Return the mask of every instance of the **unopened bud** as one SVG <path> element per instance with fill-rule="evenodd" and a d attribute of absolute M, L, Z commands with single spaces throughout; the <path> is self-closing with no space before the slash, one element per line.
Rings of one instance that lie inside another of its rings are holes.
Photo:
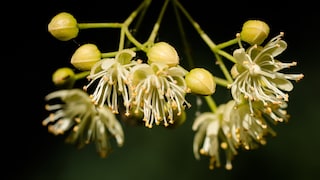
<path fill-rule="evenodd" d="M 194 68 L 187 74 L 186 74 L 185 78 L 188 88 L 190 88 L 191 92 L 192 93 L 200 95 L 212 95 L 215 91 L 216 88 L 216 84 L 213 76 L 209 71 L 203 68 Z"/>
<path fill-rule="evenodd" d="M 67 67 L 63 67 L 58 69 L 53 73 L 52 78 L 52 80 L 55 86 L 57 86 L 59 88 L 63 88 L 67 89 L 72 88 L 76 80 L 74 71 L 71 69 Z"/>
<path fill-rule="evenodd" d="M 268 25 L 264 21 L 258 20 L 248 20 L 243 24 L 241 33 L 240 34 L 240 39 L 250 44 L 251 45 L 257 44 L 258 45 L 262 44 L 267 37 L 268 37 L 270 29 Z"/>
<path fill-rule="evenodd" d="M 89 43 L 81 46 L 76 50 L 72 56 L 71 60 L 71 64 L 76 68 L 83 71 L 90 70 L 93 65 L 94 64 L 98 61 L 101 60 L 101 53 L 100 51 L 95 44 L 91 44 Z"/>
<path fill-rule="evenodd" d="M 70 40 L 74 38 L 78 35 L 79 30 L 78 26 L 77 21 L 71 14 L 64 12 L 62 12 L 53 17 L 48 25 L 48 31 L 57 39 L 62 41 L 66 41 Z"/>
<path fill-rule="evenodd" d="M 150 64 L 154 62 L 160 62 L 165 64 L 169 66 L 170 67 L 177 66 L 179 63 L 179 57 L 177 52 L 174 47 L 169 44 L 165 42 L 159 42 L 157 43 L 156 43 L 148 50 L 147 55 L 148 59 L 148 63 Z"/>

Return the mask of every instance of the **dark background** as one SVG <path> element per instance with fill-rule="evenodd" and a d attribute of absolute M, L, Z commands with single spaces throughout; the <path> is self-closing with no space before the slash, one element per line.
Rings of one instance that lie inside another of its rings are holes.
<path fill-rule="evenodd" d="M 63 10 L 74 15 L 79 22 L 121 22 L 139 5 L 140 1 L 136 0 L 102 1 L 48 0 L 39 2 L 27 1 L 16 1 L 3 7 L 2 16 L 2 57 L 3 67 L 2 80 L 3 104 L 2 143 L 4 179 L 37 180 L 44 179 L 48 180 L 121 179 L 206 179 L 319 179 L 320 122 L 319 115 L 319 45 L 320 15 L 316 5 L 307 1 L 294 2 L 290 1 L 239 1 L 235 2 L 227 1 L 184 0 L 180 1 L 209 36 L 217 43 L 233 38 L 236 32 L 240 31 L 242 23 L 248 19 L 256 18 L 264 20 L 271 26 L 271 36 L 284 30 L 288 48 L 281 58 L 287 61 L 298 61 L 298 66 L 292 69 L 292 73 L 303 73 L 306 77 L 298 83 L 290 94 L 288 111 L 292 119 L 286 124 L 280 124 L 273 128 L 279 133 L 275 138 L 269 139 L 267 145 L 256 150 L 248 152 L 242 152 L 233 160 L 233 171 L 227 171 L 223 167 L 210 171 L 208 167 L 208 160 L 205 156 L 199 161 L 194 159 L 192 151 L 193 134 L 191 127 L 195 109 L 189 110 L 187 123 L 175 130 L 170 130 L 159 127 L 149 129 L 142 127 L 124 127 L 126 137 L 124 147 L 118 148 L 114 145 L 114 150 L 108 158 L 102 159 L 96 154 L 94 145 L 90 145 L 78 151 L 74 146 L 64 143 L 64 138 L 47 133 L 47 128 L 42 126 L 41 122 L 48 114 L 44 109 L 44 96 L 54 89 L 51 80 L 51 75 L 56 68 L 69 65 L 69 59 L 78 45 L 87 42 L 97 43 L 104 51 L 117 46 L 115 35 L 108 35 L 116 32 L 107 30 L 91 30 L 81 31 L 76 41 L 61 42 L 53 38 L 47 31 L 47 25 L 52 17 Z M 213 61 L 213 56 L 190 26 L 186 22 L 186 31 L 192 47 L 192 53 L 198 66 L 209 67 Z M 162 25 L 158 39 L 171 42 L 177 46 L 179 52 L 183 53 L 179 34 L 173 30 L 174 18 L 168 15 L 167 24 Z M 154 0 L 151 13 L 147 19 L 154 19 L 162 1 Z M 225 96 L 214 95 L 218 102 L 226 101 Z M 152 24 L 144 23 L 146 28 L 145 33 L 149 32 Z M 145 35 L 141 29 L 140 37 Z"/>

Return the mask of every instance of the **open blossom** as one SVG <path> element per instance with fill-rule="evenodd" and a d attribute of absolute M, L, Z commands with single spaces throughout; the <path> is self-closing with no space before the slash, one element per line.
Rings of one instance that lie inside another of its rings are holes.
<path fill-rule="evenodd" d="M 288 100 L 288 95 L 286 92 L 293 90 L 293 85 L 290 80 L 294 80 L 297 81 L 303 78 L 303 74 L 286 74 L 279 71 L 296 65 L 296 62 L 286 63 L 280 61 L 274 58 L 282 53 L 287 47 L 287 43 L 281 39 L 284 33 L 282 33 L 270 40 L 264 47 L 260 46 L 254 45 L 245 50 L 244 48 L 240 48 L 234 51 L 233 55 L 237 62 L 233 68 L 234 82 L 230 85 L 233 98 L 239 103 L 244 98 L 254 101 L 259 100 L 266 104 L 271 103 L 278 104 Z"/>
<path fill-rule="evenodd" d="M 116 139 L 118 146 L 122 146 L 124 139 L 123 128 L 109 108 L 105 106 L 97 107 L 94 105 L 88 95 L 83 91 L 79 89 L 73 89 L 69 90 L 58 90 L 51 93 L 46 96 L 46 101 L 52 101 L 55 99 L 61 99 L 61 104 L 46 105 L 46 109 L 52 113 L 42 122 L 44 126 L 48 126 L 49 132 L 58 135 L 66 133 L 70 133 L 67 137 L 66 142 L 77 145 L 80 149 L 90 142 L 95 142 L 98 152 L 101 157 L 106 157 L 109 153 L 111 149 L 110 138 L 113 137 Z"/>
<path fill-rule="evenodd" d="M 129 98 L 130 94 L 129 89 L 129 83 L 128 81 L 130 68 L 138 63 L 132 59 L 136 54 L 134 51 L 127 49 L 121 51 L 113 58 L 109 58 L 103 59 L 97 62 L 92 68 L 90 74 L 88 78 L 90 81 L 88 85 L 83 88 L 87 91 L 89 87 L 96 85 L 95 89 L 91 95 L 91 97 L 95 104 L 102 106 L 105 104 L 115 113 L 119 113 L 119 108 L 118 103 L 119 101 L 118 96 L 121 95 L 124 104 L 128 112 L 129 106 Z"/>
<path fill-rule="evenodd" d="M 269 124 L 275 124 L 279 122 L 284 122 L 288 121 L 289 117 L 285 110 L 286 106 L 286 103 L 280 104 L 273 104 L 265 105 L 260 101 L 256 101 L 251 104 L 249 101 L 245 101 L 241 104 L 237 104 L 235 100 L 231 100 L 227 103 L 219 106 L 216 112 L 205 112 L 201 114 L 196 118 L 192 127 L 196 133 L 194 139 L 193 148 L 196 159 L 200 159 L 200 155 L 210 156 L 210 163 L 209 168 L 213 169 L 220 166 L 220 148 L 225 151 L 226 161 L 225 168 L 229 170 L 233 168 L 231 162 L 233 158 L 237 153 L 237 149 L 242 148 L 246 150 L 254 149 L 267 143 L 266 138 L 269 136 L 275 136 L 276 132 L 271 128 Z M 253 105 L 254 113 L 251 112 L 251 108 Z"/>
<path fill-rule="evenodd" d="M 231 162 L 233 158 L 237 153 L 236 147 L 237 149 L 238 145 L 233 142 L 230 138 L 229 128 L 228 124 L 231 111 L 234 107 L 234 101 L 231 101 L 226 104 L 222 104 L 218 107 L 216 112 L 204 112 L 199 115 L 195 120 L 192 126 L 192 130 L 196 131 L 194 138 L 193 145 L 193 151 L 196 159 L 200 159 L 200 155 L 209 156 L 210 160 L 209 168 L 213 169 L 221 166 L 220 156 L 221 149 L 225 151 L 226 159 L 225 169 L 232 170 L 232 164 Z"/>
<path fill-rule="evenodd" d="M 174 124 L 174 115 L 181 115 L 184 110 L 186 105 L 189 106 L 191 105 L 186 101 L 185 96 L 187 92 L 187 86 L 184 77 L 186 70 L 179 66 L 175 66 L 171 67 L 163 63 L 157 62 L 149 64 L 141 64 L 137 65 L 131 69 L 132 89 L 132 96 L 130 102 L 134 104 L 136 114 L 140 111 L 143 112 L 143 119 L 145 122 L 145 126 L 151 128 L 155 122 L 158 126 L 162 121 L 166 127 L 169 123 Z"/>

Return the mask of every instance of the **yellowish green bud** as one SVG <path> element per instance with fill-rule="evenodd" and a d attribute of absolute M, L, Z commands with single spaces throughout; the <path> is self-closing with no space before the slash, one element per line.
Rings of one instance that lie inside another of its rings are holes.
<path fill-rule="evenodd" d="M 95 44 L 91 44 L 90 43 L 82 45 L 74 52 L 74 53 L 71 58 L 71 64 L 76 68 L 83 71 L 90 70 L 93 65 L 94 64 L 98 61 L 101 60 L 101 53 L 97 46 Z"/>
<path fill-rule="evenodd" d="M 267 37 L 268 37 L 270 29 L 268 25 L 264 21 L 258 20 L 248 20 L 243 24 L 241 33 L 240 34 L 240 39 L 250 44 L 251 45 L 257 44 L 258 45 L 262 44 Z"/>
<path fill-rule="evenodd" d="M 147 51 L 148 63 L 150 64 L 154 62 L 158 62 L 163 63 L 169 66 L 170 67 L 177 66 L 179 63 L 179 57 L 177 52 L 175 48 L 169 44 L 165 42 L 157 42 Z"/>
<path fill-rule="evenodd" d="M 57 39 L 62 41 L 66 41 L 70 40 L 74 38 L 78 35 L 79 30 L 78 26 L 77 21 L 71 14 L 64 12 L 62 12 L 53 17 L 48 25 L 48 31 Z"/>
<path fill-rule="evenodd" d="M 189 89 L 190 87 L 191 93 L 199 95 L 211 95 L 215 92 L 216 86 L 216 84 L 213 75 L 207 70 L 203 68 L 195 68 L 190 71 L 190 72 L 186 74 L 185 79 L 188 87 Z"/>
<path fill-rule="evenodd" d="M 73 70 L 67 67 L 63 67 L 58 69 L 53 73 L 52 78 L 52 80 L 55 86 L 59 87 L 57 88 L 62 88 L 67 89 L 72 88 L 76 80 L 76 76 Z"/>

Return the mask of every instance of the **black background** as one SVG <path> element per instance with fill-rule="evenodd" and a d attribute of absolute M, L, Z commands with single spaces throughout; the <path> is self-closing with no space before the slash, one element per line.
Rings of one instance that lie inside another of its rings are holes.
<path fill-rule="evenodd" d="M 254 151 L 240 153 L 233 161 L 234 168 L 230 172 L 221 167 L 211 172 L 208 168 L 208 159 L 204 156 L 199 162 L 193 158 L 192 143 L 193 134 L 191 127 L 194 110 L 190 110 L 188 122 L 176 130 L 168 130 L 163 128 L 125 127 L 126 138 L 124 147 L 118 148 L 106 159 L 100 159 L 95 152 L 95 147 L 90 145 L 81 150 L 63 142 L 64 138 L 48 134 L 46 127 L 41 126 L 41 121 L 48 115 L 44 108 L 45 103 L 43 97 L 54 89 L 51 80 L 51 74 L 58 67 L 70 65 L 68 60 L 78 45 L 87 42 L 99 44 L 104 51 L 117 45 L 114 36 L 108 36 L 115 31 L 97 30 L 81 31 L 76 41 L 61 42 L 53 38 L 47 31 L 47 25 L 52 17 L 62 11 L 70 12 L 81 22 L 105 21 L 110 22 L 123 21 L 141 2 L 137 0 L 102 1 L 48 0 L 39 2 L 27 1 L 15 1 L 2 7 L 2 73 L 3 114 L 2 123 L 2 140 L 4 179 L 38 180 L 95 179 L 205 179 L 317 179 L 319 175 L 320 122 L 319 115 L 319 33 L 320 15 L 316 5 L 307 1 L 254 1 L 226 1 L 184 0 L 180 1 L 209 36 L 217 43 L 230 39 L 239 31 L 243 22 L 248 19 L 257 18 L 268 22 L 273 36 L 284 30 L 288 48 L 281 57 L 289 61 L 297 61 L 299 65 L 291 70 L 295 73 L 303 73 L 306 77 L 298 83 L 290 94 L 288 111 L 292 115 L 289 123 L 276 126 L 277 136 L 269 140 L 266 146 Z M 210 67 L 213 57 L 190 25 L 186 31 L 191 42 L 192 50 L 198 66 Z M 162 26 L 158 39 L 171 42 L 179 47 L 180 35 L 172 28 L 175 24 L 169 14 L 168 23 Z M 157 10 L 163 1 L 154 0 L 152 8 Z M 146 33 L 150 30 L 152 24 L 145 23 Z M 153 19 L 157 14 L 151 12 L 147 19 Z M 217 102 L 226 100 L 222 97 L 217 97 Z"/>

